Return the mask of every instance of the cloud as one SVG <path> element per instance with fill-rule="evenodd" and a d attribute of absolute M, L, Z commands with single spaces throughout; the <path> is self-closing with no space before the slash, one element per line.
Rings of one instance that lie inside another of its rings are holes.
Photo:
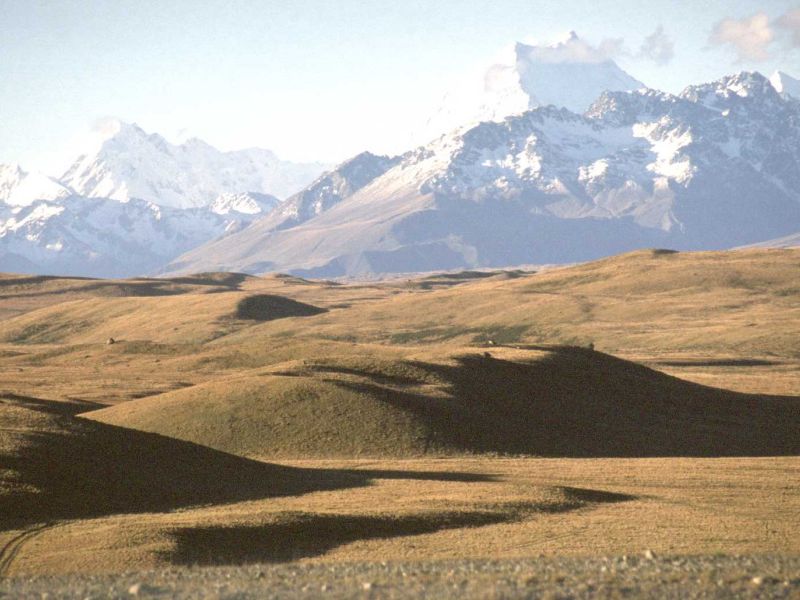
<path fill-rule="evenodd" d="M 659 25 L 653 33 L 646 37 L 641 46 L 637 55 L 639 58 L 643 58 L 651 60 L 660 65 L 664 65 L 670 62 L 674 55 L 674 42 L 664 31 L 663 26 Z"/>
<path fill-rule="evenodd" d="M 769 58 L 769 47 L 774 39 L 774 34 L 771 28 L 768 15 L 762 11 L 749 17 L 738 19 L 727 18 L 718 22 L 712 31 L 709 41 L 715 45 L 728 45 L 733 47 L 737 53 L 740 60 L 763 61 Z"/>
<path fill-rule="evenodd" d="M 800 47 L 800 8 L 796 8 L 788 11 L 784 14 L 776 19 L 775 24 L 777 27 L 789 34 L 789 41 L 791 45 L 796 48 Z"/>
<path fill-rule="evenodd" d="M 623 38 L 606 38 L 595 45 L 578 37 L 575 32 L 571 32 L 563 39 L 553 44 L 547 45 L 521 45 L 521 49 L 532 59 L 540 62 L 551 63 L 599 63 L 621 57 L 627 57 L 651 60 L 659 64 L 666 64 L 671 60 L 674 54 L 674 42 L 664 31 L 663 26 L 659 26 L 652 34 L 645 39 L 639 51 L 635 53 L 628 49 Z"/>
<path fill-rule="evenodd" d="M 625 53 L 623 39 L 613 38 L 605 39 L 595 46 L 579 38 L 573 30 L 565 39 L 554 44 L 545 46 L 522 46 L 532 60 L 548 63 L 565 63 L 569 62 L 592 63 L 600 63 Z"/>

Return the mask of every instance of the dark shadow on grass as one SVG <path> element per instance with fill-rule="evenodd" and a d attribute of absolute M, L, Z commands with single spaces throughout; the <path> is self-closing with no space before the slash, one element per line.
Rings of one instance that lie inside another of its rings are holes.
<path fill-rule="evenodd" d="M 311 316 L 327 312 L 326 309 L 300 302 L 278 295 L 259 294 L 246 297 L 238 303 L 235 314 L 236 318 L 259 321 L 268 321 L 290 317 L 302 317 Z"/>
<path fill-rule="evenodd" d="M 405 376 L 401 374 L 391 374 L 376 372 L 340 365 L 313 364 L 306 367 L 310 370 L 316 373 L 350 375 L 361 377 L 367 376 L 372 380 L 378 383 L 393 385 L 411 385 L 420 383 L 419 380 L 411 376 Z M 302 375 L 302 373 L 292 373 L 290 372 L 285 375 Z M 330 380 L 334 382 L 337 380 Z"/>
<path fill-rule="evenodd" d="M 516 522 L 542 514 L 566 513 L 587 506 L 591 500 L 569 499 L 547 503 L 522 502 L 460 511 L 420 513 L 402 516 L 295 513 L 280 516 L 278 522 L 255 526 L 183 528 L 171 532 L 176 547 L 165 556 L 171 562 L 184 565 L 220 565 L 287 562 L 322 555 L 335 548 L 355 541 L 393 538 L 434 533 L 445 530 L 483 527 L 489 525 Z M 587 499 L 593 495 L 608 493 L 585 490 Z"/>
<path fill-rule="evenodd" d="M 560 488 L 566 493 L 567 497 L 579 501 L 589 503 L 618 503 L 630 501 L 637 499 L 634 495 L 584 488 L 580 488 L 565 486 Z"/>
<path fill-rule="evenodd" d="M 21 276 L 9 278 L 0 278 L 0 287 L 27 285 L 34 285 L 50 281 L 63 279 L 68 280 L 90 281 L 93 278 L 75 276 L 71 276 L 66 278 L 57 276 L 39 275 L 31 275 L 29 276 Z"/>
<path fill-rule="evenodd" d="M 70 416 L 77 415 L 81 413 L 99 409 L 106 406 L 100 403 L 78 399 L 70 399 L 67 401 L 55 401 L 49 400 L 6 392 L 0 393 L 0 403 L 11 403 L 38 411 L 55 415 Z"/>
<path fill-rule="evenodd" d="M 232 290 L 238 290 L 243 282 L 249 279 L 257 279 L 256 277 L 242 273 L 230 272 L 211 272 L 179 277 L 171 277 L 154 280 L 169 282 L 177 284 L 183 284 L 207 286 L 222 286 L 230 288 Z"/>
<path fill-rule="evenodd" d="M 259 526 L 190 528 L 174 531 L 175 549 L 167 556 L 172 563 L 187 565 L 219 565 L 286 562 L 321 555 L 336 547 L 360 540 L 383 539 L 431 533 L 442 530 L 489 525 L 507 521 L 507 516 L 501 512 L 476 512 L 472 513 L 443 513 L 402 517 L 379 517 L 344 515 L 304 514 L 295 515 L 286 522 Z"/>
<path fill-rule="evenodd" d="M 109 297 L 150 297 L 180 295 L 195 291 L 205 291 L 214 292 L 240 290 L 241 283 L 252 276 L 236 273 L 206 273 L 191 276 L 162 279 L 139 278 L 115 280 L 111 279 L 107 280 L 81 277 L 34 276 L 11 279 L 0 279 L 0 292 L 3 287 L 20 286 L 32 286 L 58 280 L 64 281 L 64 285 L 57 289 L 44 290 L 34 289 L 30 291 L 0 295 L 0 299 L 62 295 L 70 293 L 85 293 L 92 296 Z M 88 282 L 82 284 L 76 283 L 70 286 L 70 282 Z M 205 286 L 209 290 L 202 290 Z"/>
<path fill-rule="evenodd" d="M 299 495 L 322 490 L 345 489 L 370 485 L 374 479 L 390 478 L 474 482 L 492 480 L 491 476 L 465 473 L 294 468 L 251 460 L 180 440 L 105 424 L 72 416 L 87 408 L 87 403 L 54 402 L 33 398 L 5 395 L 0 400 L 0 490 L 0 531 L 53 520 L 97 517 L 111 514 L 162 511 L 195 505 L 220 504 L 274 497 Z"/>
<path fill-rule="evenodd" d="M 507 361 L 478 353 L 460 357 L 455 366 L 419 362 L 409 363 L 446 383 L 450 398 L 435 397 L 392 387 L 364 372 L 364 381 L 335 381 L 336 385 L 346 387 L 412 413 L 428 432 L 425 451 L 481 453 L 485 452 L 557 457 L 756 456 L 800 455 L 800 398 L 739 393 L 693 383 L 599 352 L 577 347 L 529 346 L 549 353 L 545 358 L 530 362 Z"/>

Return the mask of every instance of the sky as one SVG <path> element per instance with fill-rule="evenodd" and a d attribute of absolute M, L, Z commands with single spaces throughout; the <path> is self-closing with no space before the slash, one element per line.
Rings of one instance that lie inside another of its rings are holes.
<path fill-rule="evenodd" d="M 574 29 L 592 52 L 602 52 L 648 86 L 671 92 L 741 70 L 758 70 L 768 75 L 778 68 L 800 78 L 800 1 L 674 0 L 434 0 L 427 2 L 416 0 L 132 0 L 0 0 L 0 163 L 13 162 L 58 176 L 95 126 L 108 116 L 136 123 L 173 141 L 196 136 L 224 150 L 255 146 L 269 148 L 285 159 L 336 163 L 364 150 L 395 154 L 427 140 L 418 138 L 424 124 L 452 84 L 481 71 L 501 49 L 516 41 L 548 43 Z"/>

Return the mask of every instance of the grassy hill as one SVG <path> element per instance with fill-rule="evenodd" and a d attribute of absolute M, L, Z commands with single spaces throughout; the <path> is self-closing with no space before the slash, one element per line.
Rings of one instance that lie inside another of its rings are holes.
<path fill-rule="evenodd" d="M 451 355 L 434 354 L 438 359 L 381 360 L 368 356 L 286 363 L 257 374 L 220 380 L 83 414 L 88 418 L 128 428 L 154 432 L 240 455 L 267 457 L 417 456 L 491 452 L 549 456 L 738 456 L 800 454 L 800 405 L 796 398 L 734 393 L 687 382 L 599 352 L 574 347 L 494 348 L 489 352 L 474 348 Z"/>
<path fill-rule="evenodd" d="M 796 552 L 798 498 L 791 485 L 798 477 L 800 414 L 800 250 L 754 250 L 719 253 L 638 252 L 591 263 L 542 271 L 472 272 L 363 283 L 309 281 L 294 277 L 208 274 L 172 279 L 101 280 L 0 275 L 0 574 L 113 571 L 169 565 L 301 560 L 371 560 L 377 556 L 420 560 L 452 558 L 641 553 Z M 536 455 L 544 459 L 501 458 L 497 455 Z"/>

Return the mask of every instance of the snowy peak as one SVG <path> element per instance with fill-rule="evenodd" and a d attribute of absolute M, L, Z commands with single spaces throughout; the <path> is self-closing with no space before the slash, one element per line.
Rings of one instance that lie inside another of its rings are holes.
<path fill-rule="evenodd" d="M 774 88 L 782 97 L 800 100 L 800 80 L 796 79 L 781 71 L 776 71 L 770 76 L 769 81 Z"/>
<path fill-rule="evenodd" d="M 527 109 L 549 104 L 566 108 L 574 112 L 582 114 L 603 91 L 626 91 L 644 88 L 644 84 L 631 76 L 623 70 L 610 58 L 608 50 L 594 47 L 582 40 L 572 31 L 564 40 L 548 45 L 515 44 L 512 60 L 504 65 L 494 65 L 491 69 L 509 69 L 513 71 L 516 85 L 527 99 Z M 487 78 L 487 90 L 492 90 L 493 78 Z"/>
<path fill-rule="evenodd" d="M 40 172 L 26 172 L 17 164 L 0 164 L 0 201 L 12 206 L 27 206 L 38 200 L 56 200 L 70 195 L 72 191 L 54 179 Z"/>
<path fill-rule="evenodd" d="M 210 211 L 219 215 L 227 215 L 233 213 L 237 213 L 241 215 L 253 215 L 266 214 L 280 204 L 280 200 L 270 195 L 251 192 L 246 193 L 228 194 L 222 194 L 215 199 L 209 207 Z"/>
<path fill-rule="evenodd" d="M 758 72 L 745 72 L 724 77 L 714 82 L 698 85 L 689 86 L 681 93 L 680 97 L 696 103 L 702 104 L 710 108 L 727 109 L 739 104 L 744 100 L 756 101 L 765 105 L 780 103 L 781 98 L 771 81 Z"/>
<path fill-rule="evenodd" d="M 609 50 L 591 45 L 579 38 L 575 32 L 570 32 L 565 39 L 549 45 L 532 45 L 519 42 L 503 51 L 489 67 L 483 71 L 482 77 L 463 83 L 445 96 L 442 105 L 428 122 L 430 138 L 460 126 L 486 121 L 496 121 L 544 105 L 563 107 L 582 114 L 603 91 L 627 91 L 645 87 L 642 83 L 624 71 L 611 59 Z"/>
<path fill-rule="evenodd" d="M 0 200 L 6 201 L 25 177 L 25 173 L 17 163 L 0 164 Z"/>
<path fill-rule="evenodd" d="M 183 208 L 208 206 L 222 194 L 235 194 L 250 191 L 284 197 L 303 188 L 324 170 L 324 165 L 313 163 L 294 163 L 280 160 L 271 151 L 255 148 L 224 153 L 195 137 L 182 144 L 172 144 L 160 135 L 146 133 L 139 125 L 113 120 L 103 124 L 97 134 L 97 138 L 61 177 L 62 182 L 81 195 L 91 197 L 103 197 L 125 202 L 133 198 L 139 198 L 164 206 Z"/>

